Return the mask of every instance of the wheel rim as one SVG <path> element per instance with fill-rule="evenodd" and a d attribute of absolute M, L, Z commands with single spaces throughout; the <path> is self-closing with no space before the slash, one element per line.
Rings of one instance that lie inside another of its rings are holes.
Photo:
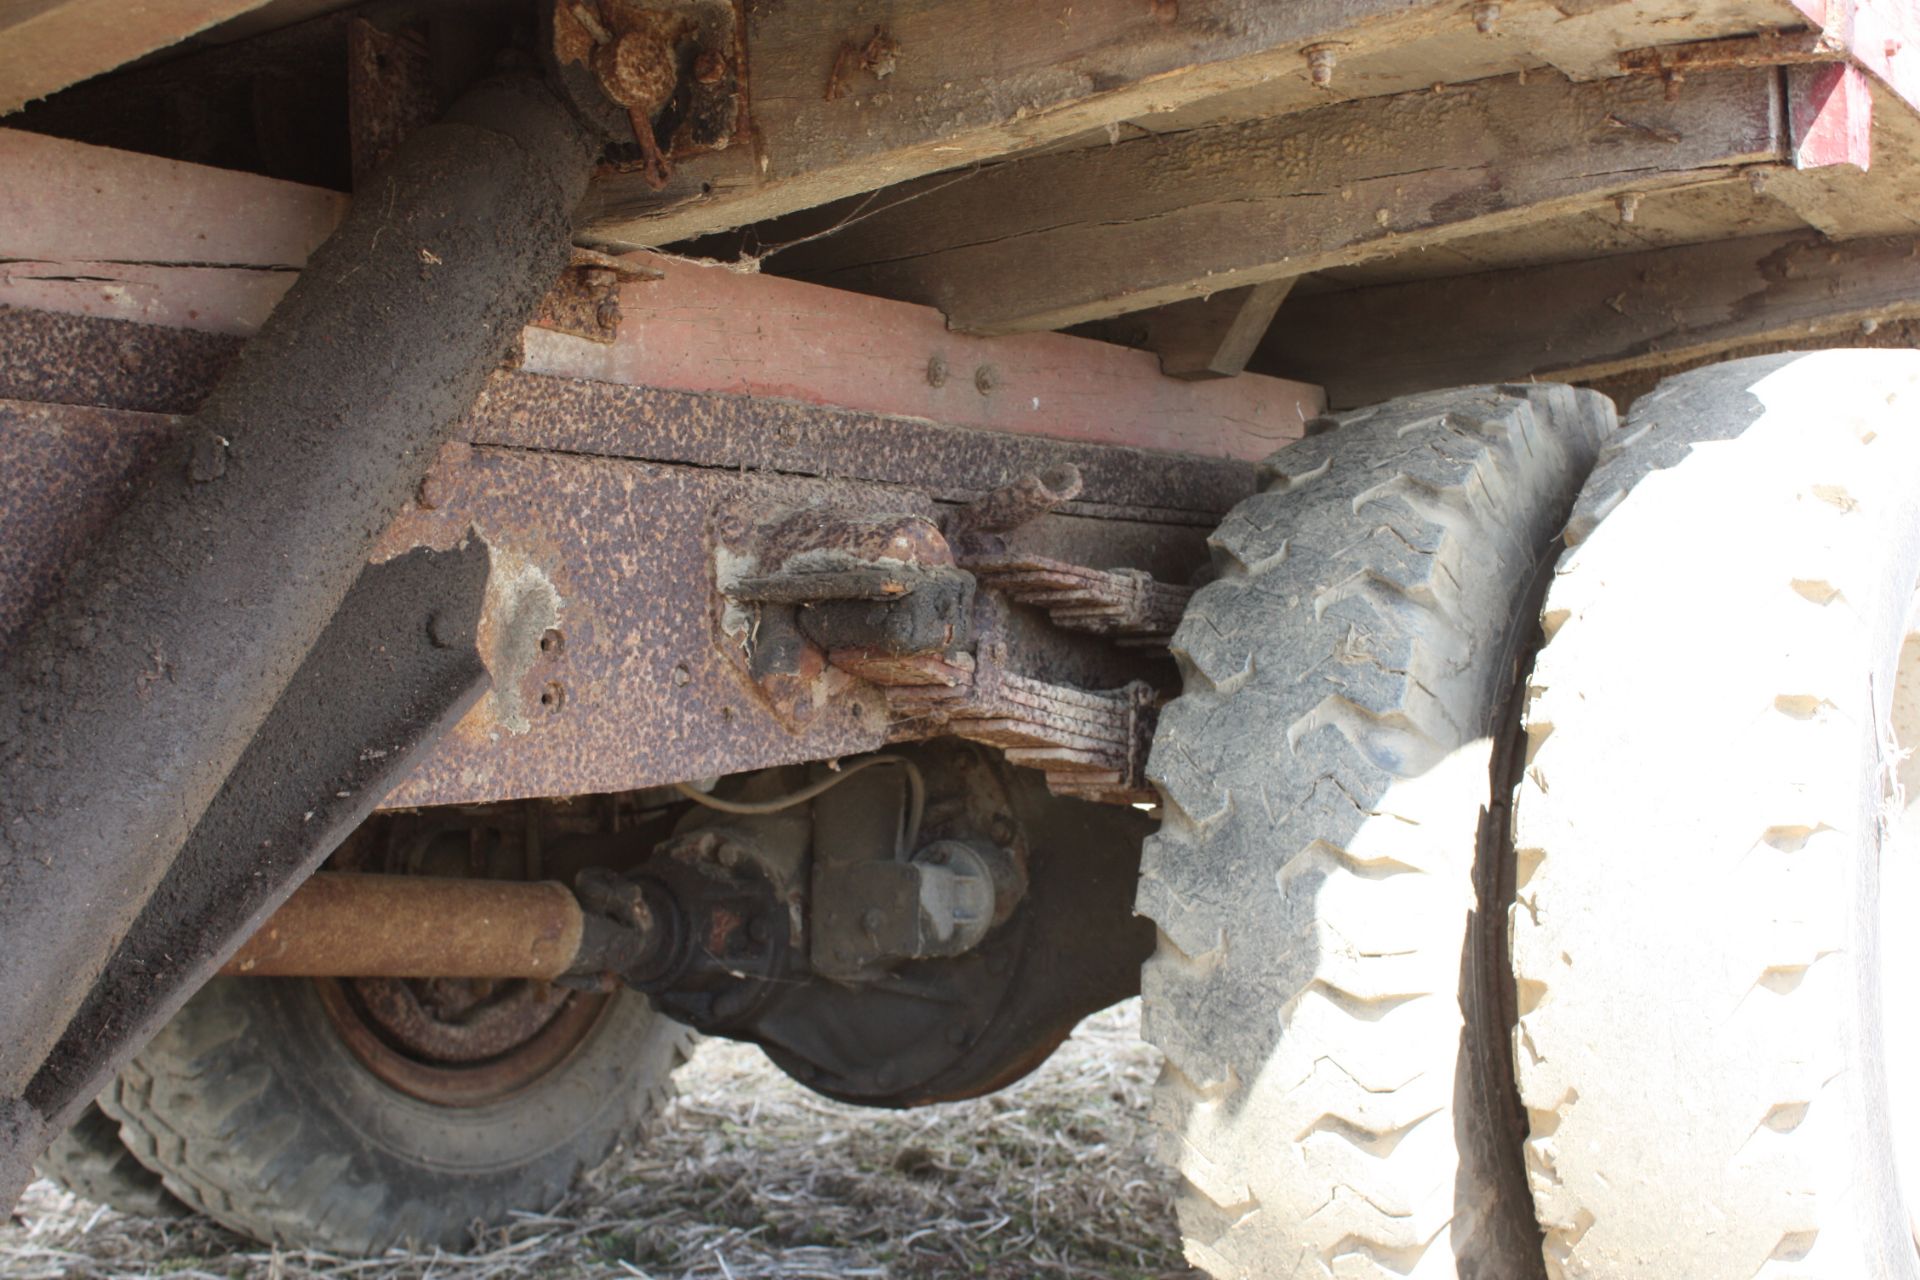
<path fill-rule="evenodd" d="M 371 1074 L 396 1090 L 430 1104 L 451 1107 L 479 1107 L 516 1094 L 566 1062 L 600 1022 L 612 1002 L 609 996 L 565 991 L 545 983 L 511 983 L 490 1006 L 496 1015 L 466 1023 L 436 1015 L 433 1001 L 421 999 L 420 984 L 394 981 L 317 979 L 315 985 L 327 1017 L 349 1051 Z"/>
<path fill-rule="evenodd" d="M 1879 872 L 1881 1029 L 1889 1130 L 1903 1202 L 1907 1207 L 1910 1231 L 1920 1244 L 1920 1207 L 1914 1194 L 1920 1187 L 1920 1060 L 1920 1015 L 1904 982 L 1920 973 L 1920 931 L 1914 924 L 1920 913 L 1920 595 L 1916 595 L 1903 638 L 1891 701 L 1887 774 Z"/>

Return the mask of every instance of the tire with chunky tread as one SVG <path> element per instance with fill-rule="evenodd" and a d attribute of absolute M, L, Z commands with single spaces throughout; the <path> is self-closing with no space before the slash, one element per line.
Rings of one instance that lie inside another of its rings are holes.
<path fill-rule="evenodd" d="M 1406 1276 L 1512 1280 L 1540 1268 L 1520 1164 L 1521 1121 L 1506 1066 L 1507 1021 L 1498 1006 L 1505 960 L 1480 955 L 1476 874 L 1498 711 L 1510 696 L 1532 591 L 1581 482 L 1615 421 L 1611 403 L 1593 393 L 1546 385 L 1477 388 L 1413 397 L 1334 418 L 1269 461 L 1264 491 L 1237 506 L 1211 540 L 1219 578 L 1198 592 L 1173 642 L 1185 690 L 1161 715 L 1149 770 L 1163 797 L 1163 827 L 1147 844 L 1137 907 L 1159 925 L 1159 944 L 1143 975 L 1144 1032 L 1167 1059 L 1155 1098 L 1170 1161 L 1185 1178 L 1178 1206 L 1189 1259 L 1218 1277 Z"/>
<path fill-rule="evenodd" d="M 172 1195 L 231 1229 L 272 1245 L 368 1255 L 396 1246 L 464 1248 L 473 1242 L 475 1229 L 499 1225 L 513 1211 L 544 1211 L 561 1201 L 579 1176 L 638 1135 L 670 1098 L 670 1074 L 686 1057 L 693 1036 L 631 992 L 622 992 L 565 1060 L 508 1096 L 477 1106 L 437 1106 L 403 1094 L 376 1078 L 349 1051 L 327 1018 L 314 983 L 301 979 L 217 978 L 197 993 L 120 1075 L 100 1102 L 141 1162 L 159 1171 Z"/>
<path fill-rule="evenodd" d="M 89 1104 L 79 1118 L 51 1144 L 35 1165 L 38 1172 L 76 1195 L 129 1215 L 150 1218 L 171 1218 L 187 1215 L 191 1211 L 165 1188 L 161 1176 L 140 1163 L 122 1141 L 119 1123 L 105 1114 L 97 1104 Z"/>
<path fill-rule="evenodd" d="M 1886 833 L 1902 820 L 1892 797 L 1915 794 L 1920 761 L 1899 762 L 1920 722 L 1920 645 L 1910 611 L 1920 573 L 1920 352 L 1829 351 L 1759 357 L 1681 373 L 1642 398 L 1584 490 L 1543 614 L 1548 640 L 1529 679 L 1524 719 L 1529 747 L 1513 800 L 1517 880 L 1510 949 L 1517 980 L 1516 1074 L 1531 1124 L 1526 1163 L 1553 1277 L 1909 1277 L 1918 1273 L 1910 1219 L 1898 1188 L 1882 1034 L 1912 997 L 1882 1007 L 1878 897 L 1903 847 Z"/>

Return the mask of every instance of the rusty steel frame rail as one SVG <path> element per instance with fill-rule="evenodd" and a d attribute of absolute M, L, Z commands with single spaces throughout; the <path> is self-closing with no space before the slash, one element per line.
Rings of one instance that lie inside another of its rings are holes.
<path fill-rule="evenodd" d="M 729 533 L 795 510 L 937 513 L 943 506 L 904 486 L 516 448 L 453 446 L 376 543 L 376 558 L 399 557 L 418 547 L 452 551 L 478 534 L 491 561 L 478 639 L 493 687 L 385 803 L 406 806 L 627 790 L 755 768 L 861 753 L 919 733 L 920 723 L 870 684 L 848 681 L 831 690 L 831 707 L 804 726 L 788 727 L 725 638 L 715 603 L 716 561 Z M 0 402 L 0 634 L 58 584 L 63 561 L 92 537 L 128 473 L 186 427 L 178 418 L 82 406 Z M 1183 582 L 1205 559 L 1206 515 L 1181 513 L 1178 521 L 1129 518 L 1102 503 L 1085 516 L 1066 512 L 1040 517 L 1010 536 L 1015 554 L 1147 572 L 1163 582 Z M 1170 682 L 1165 659 L 1120 650 L 1102 636 L 1058 631 L 1038 610 L 1015 609 L 1007 642 L 1015 672 L 1058 685 L 1115 690 L 1139 679 Z M 977 456 L 936 453 L 927 458 L 930 485 L 1048 458 L 1048 441 L 1017 441 L 1017 453 L 983 440 Z M 1130 464 L 1117 469 L 1093 446 L 1072 449 L 1095 493 L 1124 494 L 1136 483 Z M 566 396 L 559 396 L 548 429 L 564 431 Z M 1230 500 L 1207 484 L 1195 501 Z M 821 434 L 833 415 L 815 411 Z M 831 456 L 853 454 L 842 440 Z"/>
<path fill-rule="evenodd" d="M 16 1132 L 33 1127 L 24 1090 L 359 574 L 373 539 L 404 501 L 438 444 L 448 437 L 567 257 L 570 223 L 595 149 L 560 102 L 535 80 L 521 76 L 482 84 L 404 145 L 326 243 L 184 433 L 161 452 L 105 533 L 68 572 L 62 591 L 18 638 L 0 666 L 0 928 L 10 952 L 0 999 L 0 1117 Z"/>

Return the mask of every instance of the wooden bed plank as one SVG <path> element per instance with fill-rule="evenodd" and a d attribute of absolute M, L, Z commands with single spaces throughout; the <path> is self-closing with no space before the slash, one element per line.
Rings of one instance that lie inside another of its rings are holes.
<path fill-rule="evenodd" d="M 936 177 L 881 197 L 898 203 L 774 258 L 783 274 L 937 306 L 955 328 L 984 334 L 1056 328 L 1228 289 L 1396 254 L 1576 211 L 1618 195 L 1709 183 L 1786 157 L 1778 75 L 1770 68 L 1693 76 L 1672 95 L 1657 81 L 1637 77 L 1578 85 L 1546 72 L 1337 105 L 1291 116 L 1009 161 L 961 181 Z"/>
<path fill-rule="evenodd" d="M 1600 259 L 1357 289 L 1297 299 L 1283 311 L 1254 359 L 1254 367 L 1322 381 L 1334 407 L 1349 407 L 1435 387 L 1536 378 L 1582 382 L 1640 368 L 1664 366 L 1752 343 L 1786 341 L 1920 315 L 1920 237 L 1912 234 L 1833 242 L 1804 231 L 1696 244 Z"/>
<path fill-rule="evenodd" d="M 29 102 L 169 46 L 218 23 L 260 6 L 265 0 L 149 0 L 131 5 L 124 0 L 0 0 L 0 116 L 15 111 Z"/>

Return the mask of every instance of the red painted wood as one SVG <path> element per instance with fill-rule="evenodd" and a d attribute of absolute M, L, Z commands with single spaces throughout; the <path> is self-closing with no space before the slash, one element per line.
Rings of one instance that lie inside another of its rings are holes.
<path fill-rule="evenodd" d="M 1872 90 L 1867 76 L 1859 68 L 1844 62 L 1795 66 L 1787 68 L 1787 110 L 1794 167 L 1802 170 L 1847 163 L 1863 170 L 1869 169 L 1871 154 Z"/>
<path fill-rule="evenodd" d="M 1257 459 L 1300 435 L 1303 424 L 1325 405 L 1318 387 L 1253 374 L 1198 385 L 1164 376 L 1154 354 L 1048 332 L 984 339 L 949 332 L 935 309 L 687 261 L 639 254 L 633 258 L 663 271 L 663 279 L 622 286 L 623 323 L 620 340 L 610 346 L 543 330 L 527 332 L 527 367 L 583 378 L 686 389 L 779 397 L 1003 431 Z"/>
<path fill-rule="evenodd" d="M 1789 0 L 1792 5 L 1845 52 L 1851 61 L 1881 82 L 1910 107 L 1920 112 L 1920 0 Z"/>
<path fill-rule="evenodd" d="M 611 346 L 534 328 L 525 331 L 526 367 L 531 371 L 682 390 L 768 396 L 1001 431 L 1254 459 L 1296 438 L 1325 402 L 1318 387 L 1251 374 L 1199 384 L 1166 378 L 1152 354 L 1053 333 L 981 339 L 948 333 L 938 311 L 688 260 L 635 255 L 662 272 L 661 280 L 623 285 L 621 337 Z M 0 303 L 240 334 L 254 332 L 346 207 L 346 197 L 294 184 L 0 129 Z"/>

